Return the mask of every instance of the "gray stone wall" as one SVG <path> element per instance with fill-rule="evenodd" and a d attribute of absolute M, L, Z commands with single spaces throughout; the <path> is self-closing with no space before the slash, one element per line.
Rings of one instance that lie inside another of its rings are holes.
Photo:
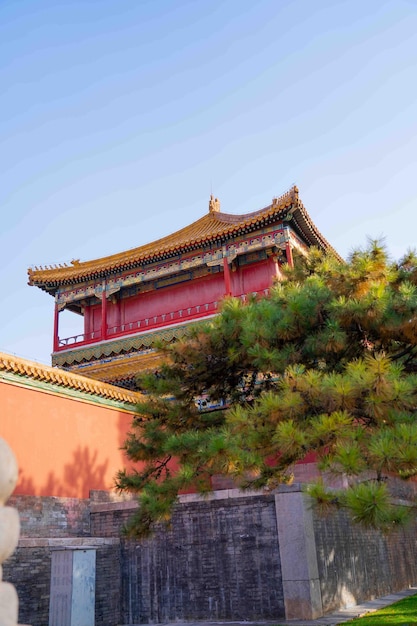
<path fill-rule="evenodd" d="M 136 502 L 121 502 L 117 503 L 109 502 L 98 504 L 92 502 L 90 515 L 91 525 L 91 535 L 97 537 L 121 537 L 123 533 L 123 529 L 133 511 L 137 508 Z"/>
<path fill-rule="evenodd" d="M 48 622 L 51 549 L 87 545 L 95 547 L 97 556 L 96 585 L 96 622 L 99 626 L 205 620 L 259 621 L 314 616 L 404 588 L 417 582 L 417 525 L 385 535 L 353 525 L 342 512 L 323 518 L 309 507 L 299 485 L 292 485 L 272 494 L 243 494 L 235 489 L 213 492 L 206 500 L 193 495 L 182 496 L 169 528 L 159 528 L 153 537 L 142 542 L 126 540 L 120 532 L 136 505 L 132 501 L 105 502 L 103 497 L 89 502 L 89 514 L 84 500 L 77 511 L 76 502 L 58 504 L 58 499 L 47 499 L 41 509 L 37 500 L 28 500 L 18 506 L 27 515 L 25 526 L 30 536 L 20 540 L 18 551 L 4 563 L 5 577 L 16 585 L 21 599 L 19 620 L 36 626 L 45 626 Z M 44 534 L 43 517 L 47 520 L 49 537 L 39 537 Z M 29 507 L 37 505 L 32 514 Z"/>
<path fill-rule="evenodd" d="M 19 622 L 30 624 L 34 626 L 44 626 L 48 624 L 51 569 L 51 557 L 50 550 L 41 545 L 32 547 L 19 547 L 4 565 L 4 569 L 9 579 L 15 586 L 20 599 L 19 608 Z"/>
<path fill-rule="evenodd" d="M 141 542 L 122 540 L 122 590 L 121 597 L 123 622 L 128 624 L 185 620 L 249 620 L 284 618 L 284 608 L 276 518 L 275 501 L 273 496 L 244 496 L 235 489 L 218 492 L 206 501 L 192 495 L 182 497 L 182 503 L 176 507 L 170 528 L 160 527 L 152 538 Z M 104 537 L 119 536 L 135 504 L 131 502 L 96 504 L 92 505 L 91 522 L 92 534 Z"/>
<path fill-rule="evenodd" d="M 284 608 L 274 497 L 239 497 L 212 501 L 184 502 L 176 510 L 169 531 L 160 530 L 151 540 L 140 542 L 123 542 L 123 611 L 124 623 L 160 622 L 182 620 L 241 620 L 274 619 L 284 616 Z"/>
<path fill-rule="evenodd" d="M 96 593 L 95 616 L 95 624 L 102 626 L 113 626 L 122 623 L 121 602 L 121 589 L 122 585 L 121 576 L 121 557 L 120 542 L 110 544 L 105 544 L 98 547 L 96 554 Z"/>
<path fill-rule="evenodd" d="M 401 590 L 417 582 L 417 523 L 400 530 L 396 530 L 385 535 L 377 531 L 367 530 L 352 524 L 345 512 L 339 511 L 334 514 L 323 517 L 314 512 L 314 531 L 323 606 L 327 612 L 337 609 L 342 606 L 351 605 Z"/>

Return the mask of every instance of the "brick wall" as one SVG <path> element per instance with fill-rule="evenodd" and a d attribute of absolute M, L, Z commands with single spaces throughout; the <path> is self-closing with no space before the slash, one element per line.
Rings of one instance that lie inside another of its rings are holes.
<path fill-rule="evenodd" d="M 313 534 L 305 533 L 303 515 L 289 514 L 288 520 L 283 519 L 285 506 L 277 506 L 278 495 L 242 494 L 236 490 L 214 492 L 205 501 L 192 494 L 181 497 L 181 503 L 176 507 L 170 529 L 160 528 L 152 538 L 141 542 L 125 540 L 120 531 L 136 505 L 132 501 L 109 502 L 101 495 L 90 502 L 56 498 L 30 499 L 19 503 L 26 537 L 21 538 L 17 552 L 4 563 L 4 578 L 16 585 L 20 600 L 20 622 L 40 626 L 48 625 L 51 555 L 53 548 L 89 545 L 97 549 L 96 586 L 96 624 L 105 625 L 171 622 L 183 620 L 237 621 L 278 620 L 283 617 L 291 594 L 289 590 L 288 564 L 300 560 L 300 545 L 282 539 L 281 526 L 292 529 L 298 525 L 307 542 L 306 551 L 315 550 L 323 611 L 327 612 L 406 587 L 417 582 L 417 525 L 385 535 L 353 525 L 342 511 L 324 518 L 312 513 Z M 281 489 L 279 498 L 303 498 L 299 485 Z M 300 606 L 300 600 L 295 597 L 295 606 Z M 281 554 L 285 546 L 286 562 Z"/>
<path fill-rule="evenodd" d="M 91 526 L 91 535 L 97 537 L 121 537 L 123 528 L 132 512 L 137 508 L 136 502 L 105 502 L 101 504 L 92 503 L 91 508 L 90 520 Z"/>
<path fill-rule="evenodd" d="M 152 539 L 141 542 L 123 542 L 123 623 L 161 622 L 183 620 L 240 620 L 275 619 L 284 616 L 284 608 L 274 499 L 270 497 L 241 497 L 218 500 L 182 503 L 175 511 L 170 530 L 160 529 Z"/>
<path fill-rule="evenodd" d="M 339 511 L 333 515 L 322 517 L 314 514 L 314 527 L 323 605 L 328 612 L 343 606 L 359 603 L 365 600 L 382 596 L 405 588 L 417 582 L 417 524 L 412 525 L 385 535 L 376 531 L 363 529 L 352 524 L 345 512 Z"/>
<path fill-rule="evenodd" d="M 153 538 L 142 543 L 118 539 L 122 528 L 135 505 L 131 502 L 109 503 L 92 503 L 91 508 L 91 538 L 86 537 L 84 501 L 80 501 L 80 524 L 62 522 L 66 510 L 73 520 L 74 503 L 62 502 L 61 509 L 54 498 L 47 498 L 42 507 L 37 499 L 20 502 L 21 511 L 27 511 L 26 531 L 39 536 L 22 539 L 15 557 L 6 563 L 8 580 L 16 583 L 21 600 L 20 621 L 35 626 L 45 626 L 48 622 L 51 561 L 51 550 L 58 547 L 88 544 L 97 547 L 96 588 L 96 623 L 102 626 L 113 626 L 118 623 L 132 623 L 186 619 L 237 619 L 248 620 L 283 617 L 283 603 L 274 501 L 273 497 L 241 497 L 207 501 L 193 501 L 193 496 L 177 507 L 169 530 L 159 529 Z M 39 534 L 56 533 L 62 535 L 77 528 L 83 538 L 78 540 L 73 537 L 40 538 Z M 46 516 L 47 531 L 42 522 L 42 514 Z M 35 510 L 28 514 L 34 504 Z"/>
<path fill-rule="evenodd" d="M 32 496 L 18 496 L 10 497 L 8 504 L 16 508 L 19 512 L 21 527 L 21 537 L 35 537 L 39 538 L 58 537 L 81 537 L 90 535 L 90 501 L 85 499 Z"/>
<path fill-rule="evenodd" d="M 114 626 L 121 623 L 121 553 L 119 541 L 117 544 L 103 545 L 98 547 L 96 555 L 96 593 L 95 616 L 95 623 L 98 626 Z"/>
<path fill-rule="evenodd" d="M 51 567 L 51 557 L 50 550 L 41 545 L 28 548 L 19 547 L 14 553 L 3 565 L 4 577 L 15 585 L 19 600 L 19 623 L 35 626 L 46 626 L 48 622 Z"/>

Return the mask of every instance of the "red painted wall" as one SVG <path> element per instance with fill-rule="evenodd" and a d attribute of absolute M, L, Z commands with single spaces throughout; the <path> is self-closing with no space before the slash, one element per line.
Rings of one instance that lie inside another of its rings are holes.
<path fill-rule="evenodd" d="M 173 311 L 177 311 L 187 307 L 211 302 L 220 300 L 224 295 L 224 285 L 223 274 L 218 274 L 213 276 L 203 278 L 177 285 L 168 288 L 164 288 L 127 299 L 121 300 L 121 315 L 122 323 L 128 323 L 135 320 Z"/>
<path fill-rule="evenodd" d="M 6 440 L 16 456 L 19 468 L 19 480 L 14 494 L 21 495 L 54 496 L 76 498 L 88 498 L 90 490 L 114 490 L 114 476 L 118 470 L 132 467 L 121 449 L 131 425 L 132 414 L 115 409 L 59 395 L 59 390 L 54 394 L 24 386 L 11 384 L 0 381 L 0 404 L 1 408 L 0 437 Z M 312 456 L 307 458 L 296 467 L 296 479 L 310 480 L 318 473 Z M 236 486 L 231 479 L 217 476 L 213 480 L 212 487 L 217 490 Z M 171 466 L 175 470 L 175 461 Z"/>
<path fill-rule="evenodd" d="M 223 271 L 220 273 L 191 281 L 126 298 L 114 303 L 108 302 L 107 309 L 107 327 L 111 328 L 163 314 L 198 305 L 219 301 L 225 296 L 225 285 Z M 235 272 L 231 272 L 232 290 L 233 295 L 240 295 L 262 290 L 271 286 L 276 272 L 275 265 L 271 258 L 258 263 L 239 268 Z M 101 329 L 101 304 L 85 309 L 85 334 Z"/>
<path fill-rule="evenodd" d="M 248 294 L 254 292 L 258 292 L 271 287 L 276 272 L 275 265 L 271 257 L 256 264 L 244 266 L 231 274 L 232 278 L 232 291 L 233 295 Z"/>
<path fill-rule="evenodd" d="M 86 306 L 84 312 L 84 331 L 87 335 L 92 332 L 101 328 L 101 305 L 96 306 Z"/>
<path fill-rule="evenodd" d="M 132 418 L 131 414 L 114 409 L 24 387 L 0 382 L 0 403 L 1 407 L 0 436 L 7 441 L 17 458 L 19 469 L 19 481 L 14 494 L 40 495 L 87 498 L 90 489 L 109 490 L 114 489 L 114 477 L 117 471 L 128 464 L 120 448 L 130 427 Z"/>

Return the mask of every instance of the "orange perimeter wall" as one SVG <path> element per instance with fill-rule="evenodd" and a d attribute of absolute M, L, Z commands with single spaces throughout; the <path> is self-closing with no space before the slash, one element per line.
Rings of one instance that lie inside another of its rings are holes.
<path fill-rule="evenodd" d="M 12 449 L 17 459 L 19 467 L 19 479 L 15 494 L 20 494 L 87 498 L 90 490 L 110 490 L 114 488 L 114 477 L 117 471 L 127 465 L 121 446 L 130 427 L 132 414 L 96 403 L 70 398 L 56 394 L 7 383 L 0 381 L 0 436 L 5 439 Z"/>

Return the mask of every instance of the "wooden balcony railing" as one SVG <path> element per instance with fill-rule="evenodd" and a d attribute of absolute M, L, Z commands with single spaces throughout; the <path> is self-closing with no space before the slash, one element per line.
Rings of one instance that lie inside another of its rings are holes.
<path fill-rule="evenodd" d="M 110 340 L 131 334 L 135 334 L 151 330 L 155 330 L 177 324 L 182 322 L 203 319 L 217 313 L 219 305 L 218 300 L 213 302 L 196 305 L 157 315 L 151 316 L 116 326 L 108 326 L 105 338 L 103 337 L 100 329 L 87 333 L 79 334 L 64 338 L 58 340 L 58 351 L 63 351 L 105 340 Z M 267 296 L 269 293 L 269 288 L 264 290 L 247 294 L 242 294 L 237 296 L 245 302 L 250 296 Z"/>

